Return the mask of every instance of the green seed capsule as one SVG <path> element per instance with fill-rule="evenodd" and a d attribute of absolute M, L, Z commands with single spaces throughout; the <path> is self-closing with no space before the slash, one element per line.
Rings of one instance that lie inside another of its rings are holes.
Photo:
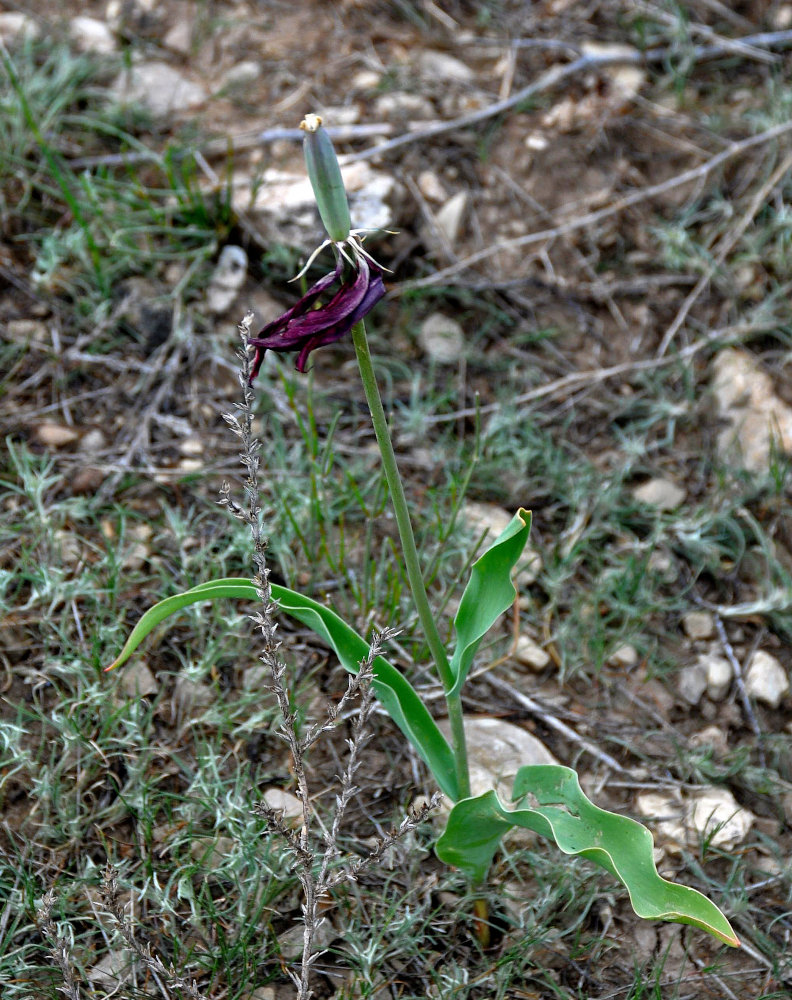
<path fill-rule="evenodd" d="M 332 143 L 318 115 L 308 114 L 300 125 L 305 134 L 304 143 L 304 154 L 308 173 L 322 221 L 331 240 L 338 242 L 345 240 L 349 235 L 351 224 L 348 202 L 340 169 Z"/>

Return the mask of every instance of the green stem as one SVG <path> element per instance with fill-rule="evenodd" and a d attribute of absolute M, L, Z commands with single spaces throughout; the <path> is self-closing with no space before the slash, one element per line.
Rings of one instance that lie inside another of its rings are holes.
<path fill-rule="evenodd" d="M 459 694 L 448 694 L 454 686 L 454 677 L 431 610 L 422 573 L 406 498 L 371 358 L 364 322 L 360 321 L 352 327 L 352 336 L 363 385 L 373 424 L 394 509 L 409 583 L 421 626 L 445 691 L 456 767 L 457 784 L 460 798 L 470 797 L 470 785 L 462 708 Z"/>

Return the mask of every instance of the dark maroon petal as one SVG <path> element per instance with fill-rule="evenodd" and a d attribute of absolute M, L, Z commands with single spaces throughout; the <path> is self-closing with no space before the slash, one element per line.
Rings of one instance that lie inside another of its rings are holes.
<path fill-rule="evenodd" d="M 309 354 L 316 348 L 329 345 L 338 341 L 351 331 L 352 326 L 367 315 L 371 310 L 384 296 L 386 292 L 381 272 L 377 269 L 373 269 L 374 273 L 365 295 L 355 310 L 338 323 L 318 332 L 303 345 L 297 360 L 296 367 L 298 371 L 305 372 Z"/>
<path fill-rule="evenodd" d="M 325 306 L 294 319 L 290 325 L 298 326 L 304 334 L 311 335 L 343 321 L 357 309 L 367 293 L 370 282 L 370 271 L 366 262 L 361 259 L 359 269 L 353 280 L 346 281 L 339 290 Z"/>
<path fill-rule="evenodd" d="M 275 333 L 285 330 L 289 323 L 298 317 L 309 311 L 319 297 L 333 285 L 342 276 L 344 264 L 343 258 L 339 257 L 334 270 L 325 275 L 312 285 L 296 304 L 268 324 L 263 327 L 256 339 L 266 338 Z"/>
<path fill-rule="evenodd" d="M 263 328 L 256 337 L 249 338 L 248 343 L 256 348 L 251 373 L 251 382 L 259 372 L 266 350 L 282 352 L 298 351 L 296 369 L 304 373 L 310 353 L 317 348 L 336 342 L 346 335 L 354 324 L 364 317 L 385 294 L 381 269 L 370 265 L 365 258 L 357 255 L 355 268 L 327 303 L 316 308 L 311 308 L 322 293 L 326 291 L 342 276 L 345 259 L 339 257 L 335 270 L 315 283 L 296 305 Z"/>

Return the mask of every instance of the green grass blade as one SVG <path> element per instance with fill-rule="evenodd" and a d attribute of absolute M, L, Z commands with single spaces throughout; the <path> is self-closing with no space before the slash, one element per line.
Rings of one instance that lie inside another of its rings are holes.
<path fill-rule="evenodd" d="M 451 694 L 458 694 L 468 674 L 476 652 L 483 638 L 495 622 L 512 604 L 517 594 L 511 579 L 511 573 L 522 553 L 530 533 L 531 513 L 521 508 L 502 533 L 474 564 L 454 621 L 457 639 L 457 645 L 450 662 L 454 683 Z"/>
<path fill-rule="evenodd" d="M 600 809 L 586 797 L 580 786 L 577 774 L 570 768 L 554 765 L 520 767 L 514 782 L 515 801 L 531 794 L 539 805 L 529 808 L 505 809 L 494 791 L 458 802 L 451 811 L 446 829 L 438 842 L 436 850 L 441 860 L 460 868 L 479 881 L 485 877 L 502 836 L 515 826 L 530 829 L 554 841 L 565 854 L 582 856 L 605 868 L 626 886 L 635 913 L 642 918 L 671 921 L 693 925 L 711 934 L 728 945 L 739 946 L 739 941 L 729 923 L 717 907 L 697 890 L 664 880 L 657 872 L 653 857 L 653 840 L 650 832 L 634 820 Z"/>
<path fill-rule="evenodd" d="M 430 769 L 442 791 L 453 799 L 458 799 L 453 753 L 420 697 L 403 675 L 380 655 L 374 662 L 374 689 L 378 699 Z M 325 640 L 334 651 L 345 669 L 354 674 L 368 654 L 369 644 L 334 612 L 309 598 L 282 586 L 271 584 L 271 593 L 281 610 L 293 617 Z M 144 614 L 133 630 L 116 660 L 106 670 L 123 665 L 158 624 L 187 606 L 201 601 L 230 598 L 258 601 L 258 594 L 251 580 L 244 578 L 227 578 L 208 582 L 159 602 Z"/>

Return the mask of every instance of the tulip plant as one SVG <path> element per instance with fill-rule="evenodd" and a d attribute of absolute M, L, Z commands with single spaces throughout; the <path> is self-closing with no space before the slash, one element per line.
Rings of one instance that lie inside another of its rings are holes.
<path fill-rule="evenodd" d="M 623 883 L 639 917 L 686 923 L 700 928 L 730 946 L 740 945 L 727 919 L 711 901 L 694 889 L 662 879 L 654 866 L 652 834 L 639 823 L 597 807 L 583 793 L 575 770 L 560 765 L 523 766 L 517 772 L 510 804 L 502 802 L 495 790 L 471 796 L 461 694 L 482 639 L 517 596 L 510 576 L 528 540 L 532 515 L 523 508 L 473 565 L 454 619 L 455 643 L 449 654 L 440 636 L 427 595 L 405 497 L 371 359 L 363 319 L 385 293 L 381 269 L 363 247 L 363 232 L 350 230 L 350 215 L 340 170 L 330 139 L 317 115 L 308 115 L 303 123 L 306 165 L 328 238 L 311 258 L 329 246 L 336 256 L 335 269 L 315 283 L 298 303 L 248 341 L 255 351 L 250 380 L 258 375 L 266 350 L 297 353 L 296 369 L 303 373 L 311 351 L 351 334 L 397 521 L 406 571 L 423 633 L 443 687 L 451 737 L 447 739 L 410 681 L 381 654 L 374 661 L 373 686 L 378 699 L 423 761 L 439 787 L 454 803 L 435 849 L 440 859 L 464 871 L 475 883 L 484 880 L 503 836 L 515 827 L 528 828 L 555 842 L 564 854 L 581 856 L 600 865 Z M 330 608 L 293 590 L 271 583 L 271 596 L 281 611 L 313 630 L 334 652 L 347 672 L 356 673 L 368 650 L 368 643 Z M 210 581 L 156 604 L 140 620 L 110 669 L 123 663 L 158 623 L 191 603 L 222 598 L 258 599 L 257 586 L 248 578 L 229 578 Z"/>

